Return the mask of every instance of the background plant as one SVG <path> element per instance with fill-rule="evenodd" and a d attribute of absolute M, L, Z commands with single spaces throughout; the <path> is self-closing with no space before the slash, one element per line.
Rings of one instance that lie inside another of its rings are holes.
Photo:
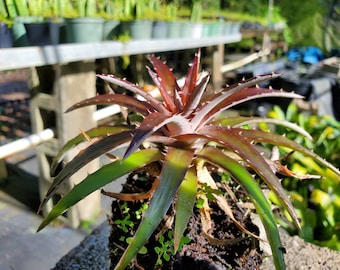
<path fill-rule="evenodd" d="M 292 202 L 301 221 L 303 234 L 299 233 L 289 222 L 283 223 L 286 229 L 292 234 L 300 234 L 301 237 L 310 242 L 337 250 L 340 250 L 340 189 L 339 185 L 340 181 L 339 176 L 326 168 L 321 167 L 311 159 L 302 156 L 297 153 L 293 153 L 284 161 L 292 170 L 298 174 L 318 174 L 324 177 L 321 179 L 314 179 L 301 181 L 298 179 L 284 179 L 282 183 L 285 189 L 287 189 L 291 197 Z M 269 114 L 269 116 L 277 119 L 284 119 L 298 124 L 311 134 L 313 140 L 308 139 L 282 127 L 276 127 L 276 133 L 285 134 L 289 138 L 313 150 L 336 166 L 340 167 L 340 123 L 329 116 L 320 116 L 300 111 L 294 103 L 291 103 L 285 113 L 279 107 L 275 107 Z M 281 154 L 286 155 L 290 151 L 281 147 Z M 277 203 L 276 199 L 272 195 L 272 200 Z"/>
<path fill-rule="evenodd" d="M 56 176 L 39 209 L 40 210 L 69 176 L 92 160 L 124 144 L 128 145 L 124 156 L 112 161 L 86 177 L 58 202 L 44 220 L 38 229 L 39 231 L 73 205 L 97 189 L 114 180 L 148 164 L 157 161 L 161 163 L 162 167 L 151 201 L 137 230 L 129 245 L 122 256 L 115 269 L 125 269 L 158 226 L 175 199 L 174 249 L 176 253 L 194 207 L 199 185 L 205 183 L 213 189 L 217 189 L 217 185 L 209 173 L 207 165 L 227 171 L 244 189 L 252 201 L 264 225 L 271 246 L 276 269 L 285 269 L 284 259 L 278 230 L 269 204 L 253 174 L 257 174 L 276 195 L 279 201 L 289 213 L 296 226 L 300 228 L 297 216 L 276 174 L 290 172 L 278 163 L 274 164 L 263 155 L 256 145 L 264 143 L 290 148 L 316 160 L 321 165 L 340 175 L 338 170 L 316 154 L 288 138 L 255 128 L 242 128 L 246 125 L 268 122 L 286 126 L 308 136 L 301 128 L 288 122 L 263 118 L 231 117 L 217 118 L 221 113 L 243 102 L 259 98 L 271 97 L 302 98 L 299 95 L 278 90 L 252 87 L 263 81 L 279 76 L 275 74 L 259 76 L 216 91 L 208 91 L 207 87 L 210 77 L 207 73 L 199 74 L 200 54 L 199 50 L 190 66 L 183 86 L 179 86 L 172 71 L 158 57 L 150 56 L 149 60 L 154 68 L 146 67 L 161 95 L 161 101 L 155 98 L 136 85 L 113 75 L 97 75 L 108 82 L 114 84 L 142 97 L 142 99 L 128 95 L 111 93 L 97 96 L 75 104 L 68 111 L 91 105 L 117 104 L 128 108 L 142 116 L 141 121 L 134 125 L 102 126 L 84 132 L 67 143 L 55 158 L 52 167 L 52 172 L 62 160 L 64 153 L 80 143 L 90 139 L 91 145 L 79 152 Z M 229 210 L 225 197 L 220 194 L 212 193 L 218 205 L 242 231 L 247 232 Z M 202 218 L 209 221 L 209 214 L 207 210 L 208 198 L 203 194 L 199 194 L 206 202 L 200 213 Z M 148 142 L 149 147 L 142 146 L 144 142 Z M 206 230 L 206 235 L 212 238 Z"/>

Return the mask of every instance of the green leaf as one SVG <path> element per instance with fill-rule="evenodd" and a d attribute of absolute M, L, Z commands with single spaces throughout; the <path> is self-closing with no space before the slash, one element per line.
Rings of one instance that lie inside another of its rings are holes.
<path fill-rule="evenodd" d="M 196 198 L 197 188 L 197 174 L 195 169 L 191 168 L 187 173 L 182 183 L 179 188 L 177 196 L 176 207 L 175 225 L 174 232 L 174 251 L 177 252 L 182 238 L 183 238 L 183 234 L 187 226 L 188 221 L 192 214 Z"/>
<path fill-rule="evenodd" d="M 123 131 L 130 130 L 131 130 L 131 127 L 125 126 L 114 126 L 105 125 L 97 127 L 96 127 L 85 132 L 87 136 L 91 139 L 99 137 L 102 137 L 119 133 Z M 66 152 L 72 148 L 80 143 L 87 141 L 86 137 L 82 134 L 82 133 L 67 142 L 59 151 L 53 160 L 51 167 L 51 171 L 53 175 L 54 170 L 55 171 L 58 164 Z"/>
<path fill-rule="evenodd" d="M 95 142 L 85 149 L 83 150 L 68 163 L 67 163 L 63 169 L 55 178 L 53 182 L 39 207 L 38 211 L 39 213 L 49 199 L 53 196 L 66 179 L 72 175 L 81 168 L 91 161 L 103 154 L 111 150 L 117 146 L 123 144 L 131 139 L 131 131 L 125 131 L 108 136 L 99 141 Z"/>
<path fill-rule="evenodd" d="M 56 204 L 48 215 L 43 221 L 37 230 L 39 231 L 45 227 L 60 215 L 66 210 L 93 192 L 124 175 L 149 163 L 163 159 L 162 158 L 162 154 L 160 150 L 154 148 L 150 149 L 142 150 L 132 154 L 131 156 L 124 161 L 120 159 L 113 162 L 104 166 L 92 174 L 88 175 L 84 180 L 74 187 L 71 191 L 61 198 L 61 200 Z"/>
<path fill-rule="evenodd" d="M 231 158 L 226 155 L 221 151 L 216 148 L 211 147 L 207 147 L 197 154 L 209 162 L 228 171 L 235 180 L 242 185 L 242 186 L 251 197 L 253 202 L 266 230 L 266 233 L 272 249 L 274 261 L 276 269 L 285 269 L 285 264 L 282 250 L 281 249 L 282 246 L 277 226 L 276 224 L 268 202 L 260 188 L 257 183 L 246 169 L 240 164 Z"/>
<path fill-rule="evenodd" d="M 193 153 L 182 149 L 169 148 L 167 152 L 161 173 L 158 187 L 153 196 L 150 205 L 147 210 L 142 221 L 129 245 L 115 268 L 115 270 L 121 270 L 125 269 L 154 231 L 160 223 L 170 206 L 179 187 L 182 182 L 187 171 L 192 161 Z"/>

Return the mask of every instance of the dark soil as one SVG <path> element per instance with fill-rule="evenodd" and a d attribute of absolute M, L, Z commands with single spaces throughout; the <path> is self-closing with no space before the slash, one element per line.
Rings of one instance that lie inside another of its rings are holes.
<path fill-rule="evenodd" d="M 197 270 L 222 269 L 259 269 L 262 262 L 262 258 L 258 240 L 243 234 L 230 219 L 214 202 L 210 202 L 213 230 L 210 234 L 219 239 L 227 239 L 244 238 L 236 244 L 221 246 L 210 244 L 202 231 L 199 209 L 195 208 L 194 212 L 189 222 L 188 227 L 185 233 L 186 237 L 190 238 L 190 242 L 184 245 L 180 251 L 173 256 L 169 251 L 170 259 L 168 262 L 162 257 L 162 265 L 157 265 L 157 254 L 153 248 L 160 246 L 159 235 L 162 234 L 164 238 L 164 242 L 171 240 L 168 236 L 168 228 L 165 224 L 174 216 L 173 205 L 169 210 L 165 219 L 148 241 L 145 246 L 147 250 L 147 254 L 138 254 L 130 269 L 184 269 L 188 270 L 193 269 Z M 114 199 L 112 204 L 111 233 L 109 240 L 109 245 L 111 261 L 111 270 L 117 264 L 127 246 L 125 239 L 133 236 L 140 222 L 136 216 L 135 211 L 141 208 L 141 205 L 147 201 L 126 202 Z M 123 188 L 122 192 L 129 193 L 144 192 L 150 188 L 154 179 L 146 172 L 136 172 L 128 177 L 127 181 Z M 258 229 L 251 221 L 249 217 L 245 217 L 245 212 L 230 201 L 235 218 L 241 222 L 244 227 L 255 234 L 258 234 Z M 126 219 L 126 214 L 122 213 L 127 209 L 126 206 L 130 209 L 130 215 L 131 227 L 127 225 L 124 233 L 121 225 L 117 225 L 117 221 Z"/>

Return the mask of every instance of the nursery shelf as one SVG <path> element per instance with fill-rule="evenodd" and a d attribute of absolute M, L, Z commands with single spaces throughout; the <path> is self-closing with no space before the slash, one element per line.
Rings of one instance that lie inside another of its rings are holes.
<path fill-rule="evenodd" d="M 0 49 L 0 70 L 7 70 L 58 64 L 66 64 L 70 62 L 84 61 L 85 60 L 96 59 L 126 55 L 131 55 L 171 51 L 202 47 L 239 42 L 242 38 L 241 34 L 237 34 L 230 36 L 213 37 L 201 39 L 165 39 L 145 40 L 131 41 L 127 42 L 111 41 L 96 43 L 70 44 L 63 44 L 54 46 L 32 47 L 23 47 L 4 49 Z"/>

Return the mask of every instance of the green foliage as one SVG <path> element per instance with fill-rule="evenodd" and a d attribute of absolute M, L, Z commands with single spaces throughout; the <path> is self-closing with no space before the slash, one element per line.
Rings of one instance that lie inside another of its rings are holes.
<path fill-rule="evenodd" d="M 134 225 L 133 221 L 131 219 L 130 210 L 126 202 L 121 206 L 122 216 L 123 214 L 123 219 L 118 219 L 113 222 L 117 225 L 117 227 L 120 229 L 125 233 L 127 233 L 129 230 L 130 227 L 131 229 Z"/>
<path fill-rule="evenodd" d="M 295 46 L 316 46 L 325 51 L 339 46 L 339 29 L 337 29 L 336 24 L 327 26 L 327 22 L 331 9 L 331 3 L 336 1 L 320 1 L 316 0 L 306 1 L 299 1 L 281 0 L 279 3 L 282 15 L 285 19 L 291 31 L 292 43 Z M 325 44 L 325 33 L 331 33 L 337 35 L 331 42 L 333 44 Z M 333 21 L 337 21 L 335 14 Z M 334 13 L 336 14 L 335 8 Z M 303 14 L 303 16 L 299 15 Z"/>
<path fill-rule="evenodd" d="M 18 16 L 28 16 L 29 14 L 27 3 L 25 0 L 5 0 L 6 8 L 7 6 L 7 11 L 9 15 L 9 17 L 14 18 Z"/>
<path fill-rule="evenodd" d="M 291 196 L 292 202 L 301 221 L 301 225 L 303 233 L 299 235 L 308 241 L 340 251 L 340 177 L 328 169 L 318 165 L 313 160 L 304 157 L 294 152 L 286 161 L 288 167 L 298 174 L 318 174 L 324 177 L 318 180 L 312 179 L 313 180 L 283 179 L 283 185 L 289 192 Z M 283 128 L 276 127 L 276 132 L 284 134 L 289 138 L 296 141 L 300 144 L 314 150 L 318 154 L 326 159 L 336 166 L 340 167 L 340 123 L 329 116 L 318 116 L 300 112 L 294 104 L 290 104 L 286 113 L 276 106 L 268 115 L 278 119 L 285 119 L 292 122 L 296 122 L 308 132 L 312 135 L 313 140 L 309 140 L 302 136 Z M 288 222 L 282 224 L 293 234 L 300 233 Z M 289 150 L 285 149 L 281 149 L 283 155 L 288 154 Z M 272 200 L 278 204 L 274 196 L 271 196 Z"/>
<path fill-rule="evenodd" d="M 126 233 L 130 230 L 129 229 L 134 227 L 134 223 L 131 216 L 131 211 L 126 202 L 124 202 L 121 206 L 121 212 L 123 216 L 123 218 L 122 219 L 118 219 L 113 221 L 117 226 L 120 229 L 125 233 Z M 147 209 L 148 207 L 149 206 L 145 203 L 143 203 L 139 209 L 135 210 L 135 212 L 134 213 L 137 220 L 140 220 Z"/>
<path fill-rule="evenodd" d="M 204 195 L 208 200 L 213 201 L 215 200 L 214 193 L 215 195 L 220 194 L 220 195 L 224 194 L 222 190 L 216 189 L 211 188 L 207 183 L 203 183 L 198 187 L 197 194 L 198 195 Z M 196 207 L 200 209 L 203 207 L 204 200 L 202 198 L 198 198 L 196 203 Z"/>
<path fill-rule="evenodd" d="M 191 14 L 190 20 L 193 22 L 197 22 L 201 21 L 202 17 L 202 3 L 199 1 L 197 1 L 193 3 Z"/>
<path fill-rule="evenodd" d="M 163 258 L 167 263 L 170 259 L 171 255 L 175 255 L 173 235 L 173 232 L 169 229 L 166 238 L 163 234 L 159 236 L 159 241 L 160 246 L 156 246 L 154 249 L 157 255 L 157 260 L 155 266 L 155 267 L 164 265 L 163 264 Z M 186 237 L 182 237 L 180 243 L 178 250 L 179 251 L 182 249 L 183 245 L 187 244 L 190 242 L 190 238 Z"/>
<path fill-rule="evenodd" d="M 148 207 L 149 206 L 145 203 L 143 203 L 140 208 L 141 209 L 139 209 L 135 211 L 136 219 L 139 220 L 141 219 L 143 214 L 144 214 Z"/>

